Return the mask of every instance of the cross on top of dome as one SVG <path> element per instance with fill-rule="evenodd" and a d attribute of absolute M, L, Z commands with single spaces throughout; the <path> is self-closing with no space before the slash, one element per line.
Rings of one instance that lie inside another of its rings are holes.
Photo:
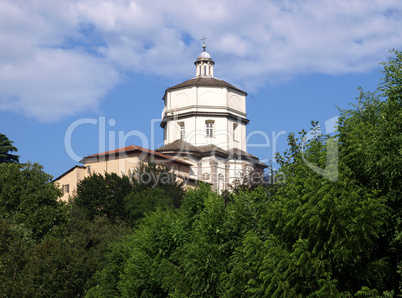
<path fill-rule="evenodd" d="M 201 39 L 203 41 L 203 45 L 202 46 L 205 52 L 206 47 L 205 42 L 206 37 L 204 37 L 204 34 Z"/>

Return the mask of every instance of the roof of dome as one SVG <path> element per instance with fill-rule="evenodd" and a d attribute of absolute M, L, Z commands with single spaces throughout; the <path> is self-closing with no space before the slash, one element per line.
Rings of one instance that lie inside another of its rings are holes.
<path fill-rule="evenodd" d="M 198 59 L 211 59 L 211 57 L 209 53 L 208 54 L 205 50 L 199 54 Z"/>
<path fill-rule="evenodd" d="M 188 87 L 195 86 L 216 87 L 223 87 L 230 88 L 245 94 L 246 95 L 248 94 L 247 93 L 236 87 L 222 80 L 213 77 L 209 77 L 199 76 L 194 78 L 193 78 L 174 86 L 167 89 L 165 92 L 173 90 Z"/>

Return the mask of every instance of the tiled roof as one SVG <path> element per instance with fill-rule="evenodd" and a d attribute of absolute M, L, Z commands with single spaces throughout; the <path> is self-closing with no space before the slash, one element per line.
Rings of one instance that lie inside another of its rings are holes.
<path fill-rule="evenodd" d="M 213 77 L 209 77 L 199 76 L 188 80 L 184 82 L 169 88 L 165 91 L 169 91 L 181 88 L 193 86 L 202 86 L 211 87 L 209 86 L 218 87 L 225 87 L 230 88 L 245 94 L 246 95 L 248 94 L 247 93 L 228 83 L 222 80 Z"/>
<path fill-rule="evenodd" d="M 236 153 L 236 154 L 244 157 L 250 160 L 251 158 L 255 164 L 261 167 L 265 168 L 269 167 L 268 166 L 260 161 L 259 162 L 259 158 L 243 150 L 236 148 L 234 148 L 229 150 L 229 155 L 232 156 Z"/>
<path fill-rule="evenodd" d="M 225 150 L 213 144 L 207 144 L 209 145 L 205 145 L 197 147 L 202 153 L 218 152 L 223 154 L 228 155 L 228 152 Z"/>
<path fill-rule="evenodd" d="M 164 152 L 171 151 L 176 151 L 174 152 L 180 151 L 184 153 L 195 153 L 202 154 L 214 152 L 218 152 L 223 154 L 228 155 L 227 151 L 213 144 L 205 145 L 197 147 L 183 140 L 179 139 L 172 142 L 157 149 L 155 150 L 158 151 Z"/>
<path fill-rule="evenodd" d="M 186 162 L 169 156 L 158 152 L 153 150 L 134 145 L 130 145 L 128 146 L 105 152 L 91 155 L 84 157 L 84 158 L 81 162 L 86 158 L 98 157 L 102 156 L 117 155 L 123 153 L 138 151 L 145 152 L 151 155 L 157 156 L 163 158 L 175 161 L 184 164 L 190 165 L 190 164 Z"/>
<path fill-rule="evenodd" d="M 180 153 L 180 154 L 185 153 L 197 153 L 205 156 L 205 155 L 213 153 L 219 153 L 229 157 L 229 160 L 233 158 L 235 152 L 238 156 L 236 159 L 240 157 L 246 158 L 248 160 L 262 167 L 266 167 L 268 166 L 259 161 L 258 157 L 255 156 L 241 149 L 233 148 L 228 151 L 225 150 L 216 145 L 212 144 L 205 145 L 197 147 L 183 140 L 179 139 L 155 150 L 158 151 L 164 152 L 168 154 L 168 151 L 174 151 L 175 154 Z"/>
<path fill-rule="evenodd" d="M 266 164 L 259 161 L 257 164 L 259 166 L 263 168 L 267 168 L 269 166 L 267 165 Z"/>
<path fill-rule="evenodd" d="M 155 150 L 158 151 L 167 151 L 171 150 L 174 151 L 178 151 L 193 152 L 200 153 L 200 150 L 198 148 L 191 144 L 181 139 L 179 139 L 172 142 L 157 149 Z"/>
<path fill-rule="evenodd" d="M 234 148 L 229 150 L 229 154 L 232 155 L 235 153 L 239 155 L 246 156 L 259 160 L 257 159 L 259 158 L 247 152 L 237 148 Z"/>

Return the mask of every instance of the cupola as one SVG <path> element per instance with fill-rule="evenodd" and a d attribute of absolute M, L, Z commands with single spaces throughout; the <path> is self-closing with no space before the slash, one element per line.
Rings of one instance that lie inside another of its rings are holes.
<path fill-rule="evenodd" d="M 206 52 L 206 47 L 205 42 L 202 46 L 204 51 L 200 53 L 197 60 L 194 63 L 196 67 L 196 76 L 202 76 L 213 77 L 213 67 L 215 63 L 211 58 L 210 54 Z"/>

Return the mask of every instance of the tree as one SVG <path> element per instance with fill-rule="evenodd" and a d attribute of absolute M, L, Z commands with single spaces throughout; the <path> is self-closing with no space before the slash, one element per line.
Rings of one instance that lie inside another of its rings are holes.
<path fill-rule="evenodd" d="M 351 168 L 347 166 L 341 156 L 339 162 L 339 174 L 338 181 L 334 182 L 312 171 L 305 161 L 307 160 L 321 167 L 325 167 L 328 148 L 328 137 L 318 135 L 304 146 L 304 151 L 301 150 L 301 143 L 291 134 L 288 139 L 290 148 L 282 158 L 278 157 L 282 172 L 286 177 L 286 183 L 278 189 L 266 213 L 261 220 L 266 232 L 261 234 L 251 231 L 245 237 L 241 254 L 253 277 L 248 283 L 251 287 L 247 290 L 254 295 L 313 296 L 340 296 L 344 293 L 356 294 L 363 286 L 369 285 L 382 291 L 387 290 L 389 264 L 380 252 L 379 241 L 386 225 L 389 209 L 383 196 L 376 190 L 362 185 Z M 301 138 L 305 138 L 305 133 L 301 132 Z"/>
<path fill-rule="evenodd" d="M 71 203 L 70 220 L 67 229 L 66 237 L 69 241 L 69 248 L 81 252 L 75 256 L 81 261 L 76 263 L 85 269 L 81 275 L 81 292 L 75 292 L 80 295 L 86 290 L 95 285 L 94 272 L 103 268 L 105 260 L 104 256 L 108 246 L 117 247 L 113 242 L 118 241 L 125 235 L 129 233 L 129 225 L 137 225 L 138 219 L 143 218 L 146 213 L 152 213 L 158 207 L 163 207 L 169 209 L 174 208 L 174 202 L 180 202 L 183 191 L 180 184 L 175 182 L 175 176 L 164 167 L 160 167 L 152 165 L 143 165 L 136 170 L 137 177 L 132 181 L 126 176 L 121 177 L 115 174 L 93 174 L 85 178 L 78 184 L 76 193 L 72 197 Z"/>
<path fill-rule="evenodd" d="M 335 154 L 329 154 L 334 138 L 320 135 L 318 123 L 313 122 L 314 139 L 305 141 L 306 133 L 301 131 L 301 142 L 291 134 L 288 139 L 289 150 L 277 158 L 286 181 L 275 194 L 266 214 L 261 220 L 266 232 L 249 231 L 244 239 L 243 248 L 236 252 L 234 268 L 238 266 L 249 273 L 250 278 L 246 284 L 248 294 L 256 296 L 343 296 L 347 295 L 366 296 L 389 296 L 401 294 L 401 230 L 401 196 L 402 132 L 401 128 L 402 110 L 401 94 L 402 84 L 402 54 L 394 50 L 394 56 L 384 63 L 385 78 L 375 92 L 360 92 L 358 104 L 352 109 L 342 111 L 335 141 L 340 145 Z M 311 163 L 320 168 L 330 165 L 324 177 L 310 168 Z M 336 163 L 326 163 L 327 158 L 339 157 Z M 234 269 L 229 275 L 231 282 L 235 280 Z M 337 181 L 328 179 L 337 174 Z"/>
<path fill-rule="evenodd" d="M 0 133 L 0 163 L 1 163 L 19 162 L 19 156 L 17 155 L 12 154 L 9 152 L 16 152 L 19 150 L 14 146 L 12 145 L 14 141 L 9 140 L 6 135 Z"/>
<path fill-rule="evenodd" d="M 82 250 L 78 250 L 62 239 L 48 238 L 41 242 L 27 247 L 25 253 L 25 266 L 20 274 L 20 278 L 22 285 L 18 291 L 23 292 L 18 296 L 29 297 L 73 297 L 83 294 L 83 284 L 85 285 L 88 273 L 87 268 L 83 262 Z M 14 289 L 14 294 L 9 296 L 17 296 L 15 291 L 18 289 Z"/>
<path fill-rule="evenodd" d="M 263 172 L 257 171 L 254 169 L 250 170 L 241 172 L 235 180 L 235 181 L 230 184 L 229 186 L 230 190 L 237 193 L 238 192 L 242 190 L 249 189 L 251 190 L 256 188 L 260 186 L 264 186 L 268 181 L 267 177 Z"/>
<path fill-rule="evenodd" d="M 126 176 L 119 176 L 115 173 L 104 173 L 104 175 L 96 173 L 85 178 L 78 183 L 76 192 L 72 197 L 72 203 L 84 211 L 88 219 L 91 220 L 95 218 L 95 216 L 104 216 L 115 221 L 116 219 L 127 220 L 127 215 L 124 203 L 124 198 L 129 194 L 132 189 L 132 185 L 129 178 Z"/>
<path fill-rule="evenodd" d="M 258 171 L 254 169 L 248 171 L 244 171 L 237 177 L 233 183 L 229 185 L 230 190 L 235 193 L 238 193 L 247 189 L 249 190 L 253 190 L 259 187 L 264 187 L 269 194 L 274 194 L 280 183 L 275 182 L 281 182 L 281 178 L 273 167 L 270 161 L 266 172 Z M 223 193 L 225 198 L 230 199 L 230 194 L 227 190 Z"/>
<path fill-rule="evenodd" d="M 35 286 L 27 269 L 32 260 L 31 256 L 34 248 L 46 239 L 60 237 L 63 233 L 67 219 L 67 210 L 63 204 L 57 200 L 61 194 L 59 189 L 52 182 L 52 177 L 43 171 L 41 166 L 36 164 L 1 163 L 0 168 L 0 285 L 0 295 L 9 297 L 26 296 L 33 296 Z M 38 272 L 39 276 L 44 272 Z"/>
<path fill-rule="evenodd" d="M 179 291 L 187 291 L 188 287 L 182 276 L 175 267 L 180 261 L 184 262 L 185 258 L 177 249 L 182 246 L 186 240 L 191 241 L 191 223 L 203 209 L 205 196 L 217 196 L 207 187 L 202 186 L 200 190 L 190 191 L 185 194 L 184 203 L 177 213 L 171 208 L 166 209 L 158 208 L 143 219 L 133 234 L 119 243 L 112 246 L 110 251 L 107 255 L 107 266 L 97 274 L 99 285 L 89 291 L 89 297 L 109 296 L 150 297 L 167 297 L 169 292 L 173 292 L 175 287 L 185 287 Z M 177 283 L 172 282 L 175 278 Z"/>
<path fill-rule="evenodd" d="M 378 190 L 387 200 L 387 204 L 390 208 L 390 213 L 387 217 L 387 228 L 382 240 L 382 254 L 388 257 L 392 267 L 392 287 L 402 293 L 402 178 L 402 92 L 402 52 L 391 50 L 392 55 L 384 64 L 384 78 L 375 92 L 364 92 L 360 88 L 360 93 L 357 105 L 352 109 L 342 111 L 339 128 L 340 134 L 339 141 L 343 144 L 342 153 L 345 157 L 345 161 L 355 173 L 358 180 L 367 187 Z"/>
<path fill-rule="evenodd" d="M 61 194 L 60 190 L 52 183 L 52 177 L 43 171 L 43 167 L 38 164 L 32 164 L 2 163 L 0 166 L 0 218 L 5 218 L 10 220 L 16 224 L 16 228 L 21 229 L 26 236 L 36 241 L 40 241 L 47 235 L 55 232 L 62 227 L 66 220 L 66 210 L 63 203 L 57 200 Z"/>
<path fill-rule="evenodd" d="M 26 251 L 30 249 L 30 244 L 24 238 L 24 234 L 20 229 L 16 229 L 15 226 L 11 220 L 0 217 L 0 295 L 3 297 L 19 297 L 24 296 L 24 292 L 31 289 L 25 282 L 22 272 L 27 261 L 26 258 L 27 254 Z"/>
<path fill-rule="evenodd" d="M 172 172 L 168 166 L 160 165 L 153 162 L 147 163 L 142 163 L 137 167 L 132 175 L 132 180 L 134 187 L 134 191 L 140 192 L 146 189 L 157 188 L 163 190 L 172 202 L 176 208 L 180 206 L 184 194 L 183 189 L 183 183 L 176 180 L 176 175 Z"/>
<path fill-rule="evenodd" d="M 89 296 L 127 296 L 185 297 L 189 296 L 220 297 L 386 297 L 399 296 L 402 292 L 402 217 L 401 190 L 402 138 L 401 122 L 402 116 L 402 55 L 395 50 L 395 56 L 384 64 L 385 79 L 375 92 L 361 92 L 358 104 L 354 109 L 342 111 L 336 136 L 321 135 L 318 122 L 312 122 L 313 137 L 308 140 L 305 130 L 301 131 L 298 139 L 291 133 L 288 138 L 289 149 L 277 158 L 284 183 L 277 184 L 268 190 L 259 187 L 251 191 L 246 189 L 233 194 L 228 202 L 205 186 L 186 192 L 181 206 L 177 210 L 157 208 L 155 212 L 145 217 L 134 233 L 112 247 L 108 254 L 107 266 L 98 274 L 99 286 L 90 290 Z"/>
<path fill-rule="evenodd" d="M 133 225 L 147 213 L 155 211 L 157 207 L 166 208 L 176 208 L 180 207 L 184 195 L 183 184 L 176 181 L 176 176 L 172 173 L 168 167 L 151 163 L 141 163 L 131 175 L 132 178 L 133 188 L 130 194 L 124 199 L 126 208 L 129 215 L 130 221 Z"/>
<path fill-rule="evenodd" d="M 72 204 L 70 214 L 70 219 L 67 226 L 63 241 L 60 243 L 65 247 L 72 252 L 71 256 L 72 260 L 68 267 L 74 274 L 64 277 L 70 284 L 74 285 L 74 295 L 66 295 L 69 296 L 75 296 L 82 295 L 90 288 L 96 285 L 95 280 L 93 276 L 95 272 L 102 269 L 105 265 L 105 253 L 110 245 L 131 232 L 131 228 L 123 221 L 119 219 L 111 219 L 104 216 L 96 215 L 93 219 L 89 220 L 83 210 Z"/>
<path fill-rule="evenodd" d="M 239 192 L 228 204 L 208 186 L 203 184 L 197 189 L 187 191 L 184 197 L 182 206 L 177 210 L 157 208 L 154 212 L 145 217 L 132 235 L 113 245 L 107 255 L 107 266 L 97 273 L 98 286 L 91 289 L 88 293 L 88 297 L 111 296 L 120 296 L 135 297 L 144 296 L 161 297 L 174 296 L 178 297 L 193 296 L 202 296 L 209 297 L 224 294 L 227 288 L 233 286 L 228 280 L 226 273 L 230 268 L 231 257 L 236 249 L 241 246 L 244 234 L 251 229 L 257 230 L 258 223 L 257 218 L 266 211 L 266 193 L 261 187 L 253 192 Z"/>

